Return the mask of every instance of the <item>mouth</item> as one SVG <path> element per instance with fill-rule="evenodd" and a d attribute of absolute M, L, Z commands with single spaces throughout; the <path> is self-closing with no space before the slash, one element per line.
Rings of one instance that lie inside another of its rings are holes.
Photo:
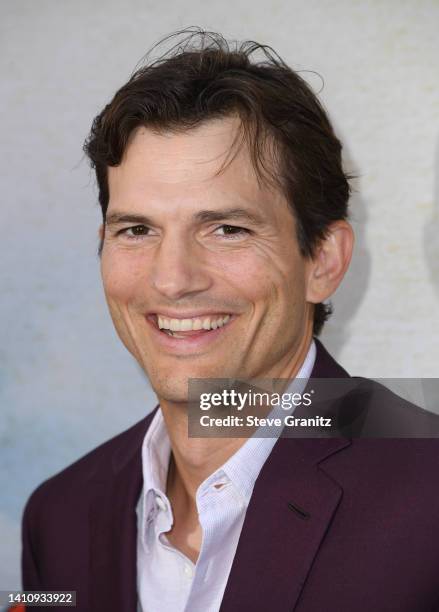
<path fill-rule="evenodd" d="M 173 338 L 185 339 L 194 336 L 198 337 L 206 335 L 216 330 L 223 328 L 229 324 L 234 316 L 228 313 L 221 313 L 210 315 L 200 315 L 195 317 L 179 319 L 166 316 L 158 313 L 148 315 L 148 318 L 155 327 L 162 333 Z"/>

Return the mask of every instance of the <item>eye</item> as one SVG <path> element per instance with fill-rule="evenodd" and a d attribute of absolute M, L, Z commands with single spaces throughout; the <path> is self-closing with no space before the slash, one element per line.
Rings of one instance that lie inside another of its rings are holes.
<path fill-rule="evenodd" d="M 151 229 L 144 225 L 137 225 L 119 230 L 116 235 L 123 235 L 130 239 L 134 240 L 137 238 L 148 235 Z"/>
<path fill-rule="evenodd" d="M 233 239 L 242 237 L 249 234 L 251 230 L 237 226 L 223 224 L 216 229 L 214 233 L 220 232 L 221 237 L 224 237 Z"/>

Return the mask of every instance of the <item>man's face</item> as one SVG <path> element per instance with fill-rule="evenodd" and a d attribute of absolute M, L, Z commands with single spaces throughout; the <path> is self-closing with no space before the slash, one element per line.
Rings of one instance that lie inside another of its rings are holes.
<path fill-rule="evenodd" d="M 110 196 L 101 262 L 104 287 L 111 315 L 120 338 L 145 371 L 159 399 L 183 403 L 187 398 L 188 378 L 286 377 L 292 374 L 300 347 L 311 334 L 311 311 L 306 299 L 308 264 L 299 252 L 294 219 L 283 196 L 258 183 L 246 146 L 242 146 L 234 161 L 221 173 L 217 174 L 228 155 L 239 124 L 239 119 L 232 117 L 213 121 L 183 133 L 156 133 L 141 127 L 132 135 L 121 164 L 110 168 L 108 175 Z"/>

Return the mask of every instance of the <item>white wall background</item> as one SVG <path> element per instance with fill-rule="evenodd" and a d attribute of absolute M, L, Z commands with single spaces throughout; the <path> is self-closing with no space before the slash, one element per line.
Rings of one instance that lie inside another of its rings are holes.
<path fill-rule="evenodd" d="M 437 377 L 439 357 L 439 4 L 436 0 L 306 0 L 237 0 L 220 2 L 133 0 L 3 0 L 0 7 L 1 132 L 0 309 L 0 589 L 19 588 L 19 523 L 24 502 L 34 486 L 104 440 L 135 422 L 153 407 L 153 397 L 140 370 L 116 338 L 104 301 L 96 255 L 99 212 L 93 179 L 80 149 L 94 117 L 153 43 L 171 31 L 194 24 L 220 31 L 229 38 L 252 39 L 270 44 L 296 69 L 318 71 L 326 81 L 321 96 L 345 144 L 347 165 L 361 176 L 352 203 L 352 215 L 358 239 L 356 256 L 346 282 L 334 298 L 336 313 L 322 336 L 328 347 L 352 374 L 388 377 Z M 309 73 L 310 83 L 319 90 L 321 81 Z"/>

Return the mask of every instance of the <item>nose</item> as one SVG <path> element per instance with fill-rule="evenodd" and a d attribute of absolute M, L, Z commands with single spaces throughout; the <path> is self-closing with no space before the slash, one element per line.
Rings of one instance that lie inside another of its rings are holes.
<path fill-rule="evenodd" d="M 162 238 L 154 256 L 151 275 L 151 282 L 154 289 L 167 299 L 174 301 L 193 294 L 197 294 L 208 289 L 213 282 L 208 272 L 200 250 L 201 248 L 192 237 L 170 234 Z"/>

